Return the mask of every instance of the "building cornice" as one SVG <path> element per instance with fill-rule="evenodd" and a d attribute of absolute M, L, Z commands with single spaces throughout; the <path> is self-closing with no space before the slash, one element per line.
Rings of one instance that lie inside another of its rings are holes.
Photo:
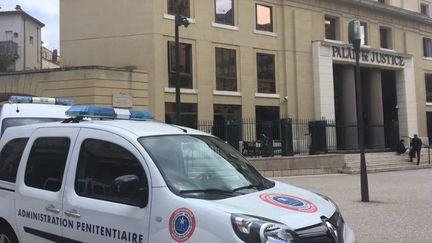
<path fill-rule="evenodd" d="M 376 2 L 378 1 L 366 0 L 332 0 L 338 2 L 342 2 L 351 5 L 361 7 L 375 11 L 389 14 L 394 15 L 400 18 L 403 18 L 427 24 L 432 24 L 432 18 L 421 14 L 421 13 L 405 9 L 387 4 Z"/>
<path fill-rule="evenodd" d="M 414 56 L 411 54 L 401 53 L 388 49 L 384 49 L 380 48 L 380 49 L 373 48 L 366 46 L 362 46 L 360 51 L 374 52 L 386 54 L 401 56 L 405 58 L 411 58 Z M 311 42 L 314 43 L 318 42 L 323 46 L 332 47 L 334 46 L 341 47 L 349 49 L 352 48 L 352 44 L 342 43 L 338 43 L 333 41 L 323 40 L 316 40 Z"/>
<path fill-rule="evenodd" d="M 306 5 L 307 6 L 314 6 L 318 8 L 322 8 L 326 6 L 325 2 L 332 2 L 338 4 L 342 4 L 356 8 L 362 8 L 366 10 L 372 11 L 376 13 L 381 13 L 391 15 L 396 18 L 403 19 L 425 24 L 432 24 L 432 18 L 421 14 L 418 12 L 413 11 L 394 6 L 388 4 L 380 3 L 376 1 L 368 0 L 323 0 L 319 1 L 307 0 L 283 0 L 284 4 L 289 5 L 292 3 L 296 6 Z"/>
<path fill-rule="evenodd" d="M 115 71 L 126 72 L 143 73 L 147 74 L 149 72 L 137 69 L 132 69 L 125 67 L 124 68 L 116 67 L 101 66 L 93 65 L 90 65 L 86 66 L 80 66 L 64 67 L 49 69 L 26 70 L 20 71 L 4 72 L 0 72 L 0 77 L 3 76 L 17 75 L 24 74 L 28 74 L 47 73 L 63 71 L 87 70 L 98 70 Z"/>
<path fill-rule="evenodd" d="M 41 22 L 37 19 L 30 15 L 24 11 L 20 10 L 16 10 L 18 11 L 0 11 L 0 16 L 3 15 L 21 15 L 23 17 L 30 19 L 36 23 L 41 27 L 45 27 L 45 24 Z"/>

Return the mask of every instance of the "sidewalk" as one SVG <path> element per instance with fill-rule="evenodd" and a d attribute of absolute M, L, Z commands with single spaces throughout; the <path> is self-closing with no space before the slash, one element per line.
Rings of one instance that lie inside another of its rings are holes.
<path fill-rule="evenodd" d="M 360 201 L 360 179 L 359 175 L 343 175 L 339 174 L 312 176 L 298 176 L 273 178 L 273 179 L 294 185 L 319 193 L 329 196 L 337 203 L 347 223 L 352 227 L 356 234 L 358 243 L 369 242 L 416 242 L 421 243 L 432 242 L 432 212 L 431 208 L 432 202 L 432 169 L 426 169 L 422 170 L 414 170 L 368 174 L 370 203 L 365 203 Z"/>

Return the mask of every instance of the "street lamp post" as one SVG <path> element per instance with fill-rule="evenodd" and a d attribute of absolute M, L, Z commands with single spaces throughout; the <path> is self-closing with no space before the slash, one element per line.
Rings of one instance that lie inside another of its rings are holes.
<path fill-rule="evenodd" d="M 360 65 L 359 63 L 360 55 L 361 37 L 362 39 L 360 28 L 360 21 L 354 20 L 349 23 L 349 39 L 350 43 L 352 43 L 355 54 L 356 60 L 355 75 L 356 97 L 356 101 L 358 129 L 358 140 L 360 152 L 360 166 L 361 188 L 361 198 L 362 202 L 369 202 L 369 197 L 368 184 L 366 162 L 365 158 L 364 143 L 364 128 L 363 111 L 362 90 L 362 86 L 360 80 Z"/>
<path fill-rule="evenodd" d="M 175 17 L 175 52 L 176 70 L 175 91 L 176 105 L 176 109 L 175 122 L 177 125 L 181 125 L 181 109 L 180 88 L 180 74 L 179 63 L 180 59 L 179 54 L 179 28 L 182 24 L 186 29 L 188 27 L 189 23 L 188 19 L 185 17 L 178 14 Z"/>

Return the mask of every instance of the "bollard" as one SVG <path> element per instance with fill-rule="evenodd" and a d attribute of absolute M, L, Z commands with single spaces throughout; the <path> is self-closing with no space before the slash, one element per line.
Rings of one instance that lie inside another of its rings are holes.
<path fill-rule="evenodd" d="M 281 136 L 282 156 L 292 156 L 294 155 L 293 150 L 293 143 L 292 124 L 292 119 L 290 118 L 283 118 L 285 119 L 280 119 L 281 131 Z"/>
<path fill-rule="evenodd" d="M 309 124 L 309 133 L 311 134 L 310 153 L 312 155 L 317 154 L 328 153 L 327 141 L 326 130 L 327 122 L 322 120 L 318 120 L 320 121 L 310 121 Z"/>

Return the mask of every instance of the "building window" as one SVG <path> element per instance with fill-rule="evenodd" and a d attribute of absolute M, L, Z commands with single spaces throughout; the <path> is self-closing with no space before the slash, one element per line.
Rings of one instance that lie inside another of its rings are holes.
<path fill-rule="evenodd" d="M 361 40 L 361 45 L 368 45 L 368 34 L 367 23 L 363 22 L 360 23 Z"/>
<path fill-rule="evenodd" d="M 237 82 L 236 61 L 236 51 L 231 49 L 220 48 L 216 48 L 216 89 L 218 90 L 233 91 L 237 91 Z"/>
<path fill-rule="evenodd" d="M 425 79 L 426 95 L 426 101 L 428 102 L 432 102 L 432 74 L 425 74 Z"/>
<path fill-rule="evenodd" d="M 197 104 L 193 103 L 182 103 L 181 106 L 181 125 L 184 126 L 196 129 L 197 127 Z M 166 102 L 165 105 L 165 122 L 169 124 L 174 124 L 175 122 L 176 108 L 176 103 L 172 102 Z"/>
<path fill-rule="evenodd" d="M 180 88 L 187 88 L 191 89 L 193 87 L 192 82 L 192 45 L 190 44 L 180 43 L 179 48 L 179 59 L 180 81 Z M 175 87 L 176 81 L 176 70 L 175 47 L 175 42 L 170 41 L 168 44 L 168 59 L 169 81 L 169 87 Z"/>
<path fill-rule="evenodd" d="M 239 123 L 241 120 L 241 106 L 239 105 L 227 105 L 215 104 L 214 107 L 214 123 L 217 124 L 223 124 L 232 123 L 234 122 Z"/>
<path fill-rule="evenodd" d="M 384 27 L 380 27 L 380 47 L 383 48 L 390 49 L 392 48 L 391 43 L 391 29 Z"/>
<path fill-rule="evenodd" d="M 258 89 L 258 93 L 275 93 L 276 91 L 275 80 L 275 56 L 271 54 L 269 54 L 257 53 L 257 69 Z"/>
<path fill-rule="evenodd" d="M 5 31 L 5 40 L 8 41 L 12 41 L 13 39 L 13 31 Z"/>
<path fill-rule="evenodd" d="M 429 15 L 429 5 L 425 3 L 421 3 L 420 6 L 420 10 L 422 15 L 430 16 Z"/>
<path fill-rule="evenodd" d="M 386 0 L 378 0 L 379 3 L 381 3 L 385 4 L 386 2 Z"/>
<path fill-rule="evenodd" d="M 324 25 L 325 23 L 325 39 L 333 40 L 337 40 L 338 38 L 338 33 L 339 29 L 338 28 L 339 19 L 337 17 L 329 16 L 325 16 Z"/>
<path fill-rule="evenodd" d="M 427 38 L 423 38 L 423 43 L 424 57 L 432 57 L 432 39 Z"/>
<path fill-rule="evenodd" d="M 278 106 L 256 106 L 256 137 L 261 140 L 268 139 L 272 140 L 280 138 L 279 126 L 280 112 Z"/>
<path fill-rule="evenodd" d="M 167 12 L 171 15 L 176 15 L 178 14 L 182 16 L 189 17 L 190 17 L 190 1 L 188 0 L 167 0 L 168 6 Z"/>
<path fill-rule="evenodd" d="M 34 37 L 33 36 L 29 36 L 29 44 L 33 45 L 34 39 Z"/>
<path fill-rule="evenodd" d="M 215 22 L 217 23 L 234 26 L 235 25 L 234 20 L 234 5 L 233 0 L 215 0 Z"/>
<path fill-rule="evenodd" d="M 273 24 L 272 7 L 260 4 L 256 4 L 256 30 L 264 31 L 273 32 Z"/>

